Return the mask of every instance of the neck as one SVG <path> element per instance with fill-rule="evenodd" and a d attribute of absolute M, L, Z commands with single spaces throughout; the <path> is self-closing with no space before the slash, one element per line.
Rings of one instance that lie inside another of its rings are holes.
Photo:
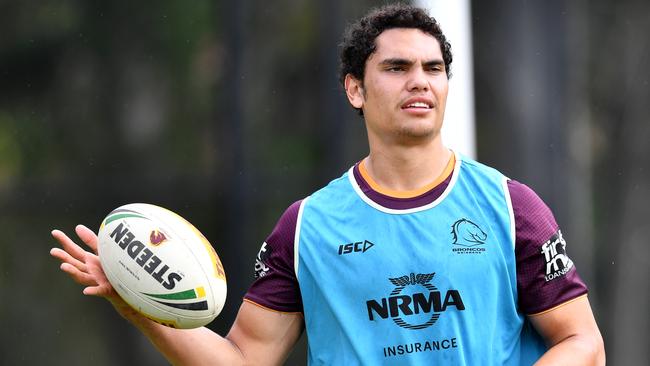
<path fill-rule="evenodd" d="M 371 146 L 369 155 L 364 162 L 367 172 L 377 184 L 388 189 L 398 191 L 407 191 L 416 190 L 431 183 L 441 175 L 453 153 L 443 145 L 439 137 L 426 144 L 402 145 L 388 147 Z"/>

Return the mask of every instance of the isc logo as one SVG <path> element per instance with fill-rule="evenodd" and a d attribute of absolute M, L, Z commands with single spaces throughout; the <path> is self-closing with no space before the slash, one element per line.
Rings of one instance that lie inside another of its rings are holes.
<path fill-rule="evenodd" d="M 356 242 L 344 244 L 340 245 L 338 251 L 338 255 L 348 254 L 354 252 L 359 252 L 364 253 L 375 245 L 367 239 L 362 242 Z"/>

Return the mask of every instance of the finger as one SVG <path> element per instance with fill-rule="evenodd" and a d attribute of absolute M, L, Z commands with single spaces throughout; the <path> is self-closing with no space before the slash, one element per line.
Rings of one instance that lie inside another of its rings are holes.
<path fill-rule="evenodd" d="M 76 282 L 82 285 L 87 286 L 96 286 L 97 282 L 93 276 L 87 273 L 81 271 L 72 265 L 68 263 L 61 263 L 60 269 L 65 272 Z"/>
<path fill-rule="evenodd" d="M 83 289 L 83 293 L 84 295 L 105 297 L 110 294 L 110 291 L 109 291 L 105 288 L 98 286 L 89 286 Z"/>
<path fill-rule="evenodd" d="M 73 257 L 65 251 L 59 248 L 52 248 L 50 251 L 51 256 L 55 257 L 63 263 L 68 263 L 74 266 L 81 271 L 87 273 L 87 266 L 84 262 L 80 261 Z"/>
<path fill-rule="evenodd" d="M 61 245 L 66 252 L 76 259 L 83 262 L 84 260 L 86 251 L 85 251 L 78 245 L 67 236 L 66 234 L 59 230 L 52 230 L 51 234 Z"/>
<path fill-rule="evenodd" d="M 97 254 L 97 243 L 98 239 L 96 234 L 90 229 L 83 225 L 77 225 L 75 229 L 76 232 L 79 237 L 86 245 L 92 249 L 95 254 Z"/>

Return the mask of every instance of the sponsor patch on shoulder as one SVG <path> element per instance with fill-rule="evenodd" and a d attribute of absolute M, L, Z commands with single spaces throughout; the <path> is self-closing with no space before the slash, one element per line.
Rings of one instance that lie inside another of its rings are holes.
<path fill-rule="evenodd" d="M 562 276 L 566 275 L 574 265 L 571 259 L 566 255 L 566 242 L 559 229 L 549 240 L 542 245 L 540 253 L 543 255 L 546 264 L 545 277 L 546 282 L 548 282 Z"/>
<path fill-rule="evenodd" d="M 266 276 L 270 270 L 270 269 L 266 263 L 266 261 L 269 257 L 271 253 L 271 247 L 268 246 L 266 242 L 264 242 L 261 247 L 257 255 L 255 262 L 255 278 L 258 278 Z"/>

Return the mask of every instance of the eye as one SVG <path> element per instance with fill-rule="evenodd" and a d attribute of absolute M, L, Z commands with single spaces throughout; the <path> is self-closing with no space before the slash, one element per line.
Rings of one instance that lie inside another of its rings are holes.
<path fill-rule="evenodd" d="M 386 69 L 386 70 L 390 72 L 400 72 L 405 70 L 405 67 L 401 66 L 391 66 Z"/>

